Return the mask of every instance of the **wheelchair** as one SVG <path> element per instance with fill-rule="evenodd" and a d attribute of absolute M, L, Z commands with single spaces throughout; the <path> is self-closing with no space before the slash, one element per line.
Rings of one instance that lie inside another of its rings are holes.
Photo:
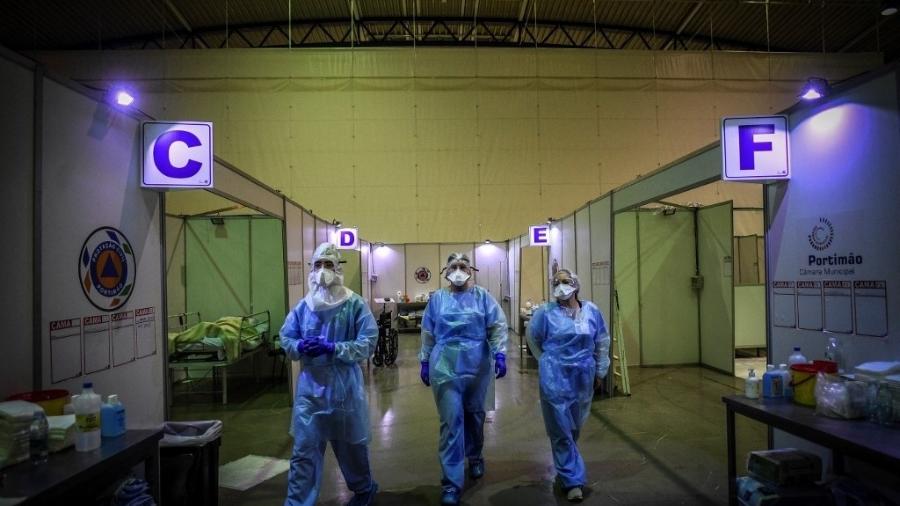
<path fill-rule="evenodd" d="M 379 331 L 378 338 L 372 361 L 374 365 L 378 367 L 385 366 L 390 366 L 395 363 L 398 353 L 398 331 L 392 327 L 392 312 L 386 311 L 386 302 L 382 312 L 378 318 L 377 323 Z"/>

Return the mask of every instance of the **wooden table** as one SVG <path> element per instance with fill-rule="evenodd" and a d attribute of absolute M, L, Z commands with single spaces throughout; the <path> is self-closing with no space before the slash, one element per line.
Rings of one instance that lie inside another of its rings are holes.
<path fill-rule="evenodd" d="M 139 464 L 144 463 L 144 478 L 150 486 L 150 493 L 158 504 L 160 500 L 159 459 L 158 443 L 163 434 L 161 429 L 149 430 L 130 430 L 120 437 L 104 439 L 100 448 L 90 452 L 76 452 L 73 447 L 50 455 L 47 464 L 35 467 L 29 460 L 1 470 L 0 499 L 24 498 L 23 504 L 75 504 L 86 497 L 85 493 L 100 493 L 113 482 L 125 477 L 127 471 Z"/>
<path fill-rule="evenodd" d="M 721 398 L 726 407 L 729 496 L 729 505 L 737 505 L 735 425 L 733 414 L 737 413 L 825 447 L 832 450 L 833 469 L 836 474 L 843 474 L 843 457 L 849 456 L 880 466 L 900 477 L 900 431 L 863 420 L 845 420 L 816 416 L 812 408 L 798 405 L 789 400 L 779 399 L 752 400 L 740 395 L 732 395 Z"/>

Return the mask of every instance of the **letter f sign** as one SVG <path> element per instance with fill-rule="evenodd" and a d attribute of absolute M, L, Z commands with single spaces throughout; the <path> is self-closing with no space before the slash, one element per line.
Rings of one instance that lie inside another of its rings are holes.
<path fill-rule="evenodd" d="M 741 125 L 738 127 L 739 131 L 739 166 L 740 170 L 756 170 L 755 157 L 755 153 L 761 151 L 772 151 L 772 142 L 756 142 L 754 136 L 762 134 L 773 134 L 775 131 L 775 124 L 759 124 L 755 125 Z"/>

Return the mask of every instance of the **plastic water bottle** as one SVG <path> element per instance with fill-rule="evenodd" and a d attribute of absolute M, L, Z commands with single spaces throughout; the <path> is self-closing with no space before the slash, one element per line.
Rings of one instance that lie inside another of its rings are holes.
<path fill-rule="evenodd" d="M 758 399 L 760 395 L 760 378 L 757 377 L 753 368 L 749 368 L 748 377 L 745 383 L 745 396 L 750 399 Z"/>
<path fill-rule="evenodd" d="M 801 364 L 809 363 L 808 359 L 801 353 L 801 349 L 798 345 L 793 348 L 793 353 L 789 356 L 788 361 L 788 365 Z"/>
<path fill-rule="evenodd" d="M 99 448 L 101 444 L 101 429 L 100 422 L 101 400 L 100 396 L 93 391 L 92 382 L 85 382 L 81 393 L 77 399 L 73 402 L 76 419 L 76 435 L 75 446 L 77 451 L 86 452 Z"/>
<path fill-rule="evenodd" d="M 102 437 L 108 438 L 120 436 L 126 432 L 125 415 L 125 411 L 124 407 L 119 400 L 117 395 L 111 394 L 101 408 L 101 431 Z"/>
<path fill-rule="evenodd" d="M 844 372 L 843 355 L 843 348 L 840 340 L 836 337 L 829 337 L 825 347 L 825 359 L 836 362 L 838 366 L 838 372 L 840 373 Z"/>
<path fill-rule="evenodd" d="M 792 378 L 787 364 L 781 363 L 779 367 L 778 371 L 782 376 L 783 394 L 785 398 L 793 398 Z"/>
<path fill-rule="evenodd" d="M 32 464 L 39 465 L 46 463 L 48 459 L 48 446 L 49 428 L 47 418 L 42 410 L 35 410 L 33 414 L 33 420 L 30 426 L 29 432 L 30 446 L 30 456 Z"/>

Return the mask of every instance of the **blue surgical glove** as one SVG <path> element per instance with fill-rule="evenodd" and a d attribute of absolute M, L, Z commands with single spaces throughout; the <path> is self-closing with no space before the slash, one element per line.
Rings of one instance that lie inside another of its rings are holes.
<path fill-rule="evenodd" d="M 295 346 L 297 354 L 303 355 L 307 353 L 307 347 L 310 340 L 306 339 L 300 339 L 296 341 Z"/>
<path fill-rule="evenodd" d="M 420 373 L 420 377 L 422 381 L 426 386 L 430 386 L 429 363 L 430 362 L 424 361 L 421 364 Z"/>
<path fill-rule="evenodd" d="M 505 360 L 505 354 L 501 353 L 497 353 L 495 356 L 495 366 L 496 378 L 503 378 L 507 372 L 507 368 Z"/>
<path fill-rule="evenodd" d="M 335 350 L 335 346 L 333 342 L 325 340 L 324 338 L 319 338 L 308 342 L 305 353 L 314 358 L 323 354 L 333 354 Z"/>

